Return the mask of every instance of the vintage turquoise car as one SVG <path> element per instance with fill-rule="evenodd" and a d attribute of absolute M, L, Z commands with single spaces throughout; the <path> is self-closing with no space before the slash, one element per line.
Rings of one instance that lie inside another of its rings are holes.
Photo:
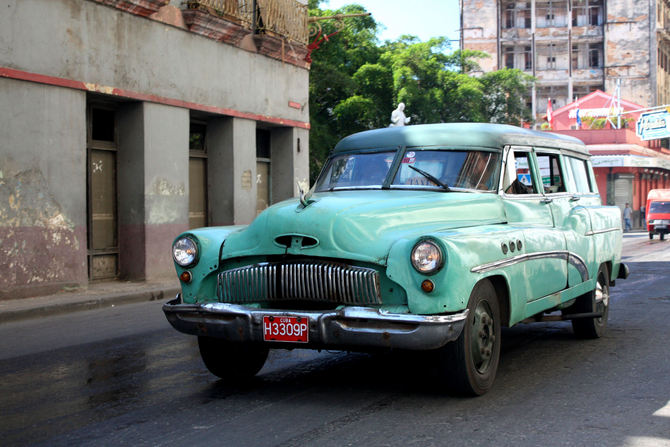
<path fill-rule="evenodd" d="M 299 348 L 363 350 L 386 348 L 429 351 L 442 385 L 461 393 L 481 395 L 492 387 L 500 357 L 501 329 L 518 323 L 554 319 L 570 320 L 577 337 L 600 338 L 607 325 L 611 286 L 629 273 L 621 258 L 622 236 L 620 210 L 601 204 L 588 153 L 579 139 L 504 125 L 464 123 L 407 126 L 366 131 L 346 137 L 336 145 L 311 191 L 299 197 L 279 203 L 262 212 L 249 226 L 203 228 L 182 233 L 174 242 L 173 255 L 182 292 L 163 309 L 171 324 L 180 331 L 198 336 L 200 353 L 209 371 L 225 379 L 238 379 L 258 373 L 271 348 Z"/>

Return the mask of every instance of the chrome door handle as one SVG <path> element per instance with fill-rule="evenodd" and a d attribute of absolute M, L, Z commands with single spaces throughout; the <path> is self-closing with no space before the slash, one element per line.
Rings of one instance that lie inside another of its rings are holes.
<path fill-rule="evenodd" d="M 577 195 L 573 195 L 572 197 L 571 195 L 570 201 L 577 201 L 581 199 L 581 197 Z"/>
<path fill-rule="evenodd" d="M 553 199 L 548 197 L 545 197 L 541 199 L 541 202 L 547 204 L 553 202 Z"/>

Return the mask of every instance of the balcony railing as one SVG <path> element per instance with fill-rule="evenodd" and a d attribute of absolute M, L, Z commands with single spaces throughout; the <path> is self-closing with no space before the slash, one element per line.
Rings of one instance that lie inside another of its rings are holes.
<path fill-rule="evenodd" d="M 306 5 L 294 0 L 256 0 L 259 16 L 257 22 L 257 30 L 288 39 L 306 45 L 308 41 L 308 9 Z M 204 10 L 211 14 L 237 23 L 252 31 L 254 27 L 253 0 L 188 0 L 184 2 L 187 8 Z"/>

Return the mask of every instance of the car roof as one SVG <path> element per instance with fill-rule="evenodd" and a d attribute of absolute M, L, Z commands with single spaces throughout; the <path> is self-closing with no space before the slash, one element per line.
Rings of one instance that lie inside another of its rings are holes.
<path fill-rule="evenodd" d="M 461 148 L 474 147 L 500 149 L 507 145 L 515 145 L 564 149 L 570 150 L 585 155 L 589 154 L 581 140 L 573 137 L 501 124 L 475 123 L 442 123 L 391 127 L 360 132 L 343 138 L 333 149 L 333 153 L 346 152 L 356 150 L 404 147 L 422 147 L 431 146 Z"/>

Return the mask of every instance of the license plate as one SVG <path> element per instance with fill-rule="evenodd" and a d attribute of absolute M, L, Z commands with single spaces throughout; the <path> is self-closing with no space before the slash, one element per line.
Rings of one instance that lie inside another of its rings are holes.
<path fill-rule="evenodd" d="M 667 229 L 667 225 L 655 225 L 654 228 L 657 229 Z"/>
<path fill-rule="evenodd" d="M 263 327 L 264 341 L 293 342 L 304 343 L 308 343 L 309 327 L 309 322 L 307 317 L 288 316 L 263 316 Z"/>

